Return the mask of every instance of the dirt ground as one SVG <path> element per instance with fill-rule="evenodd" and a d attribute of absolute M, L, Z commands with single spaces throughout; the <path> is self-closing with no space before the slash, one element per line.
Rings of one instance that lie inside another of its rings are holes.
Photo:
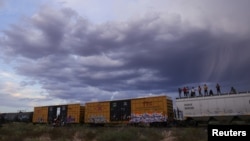
<path fill-rule="evenodd" d="M 175 141 L 176 138 L 172 135 L 172 131 L 163 131 L 162 134 L 164 135 L 164 139 L 161 141 Z"/>

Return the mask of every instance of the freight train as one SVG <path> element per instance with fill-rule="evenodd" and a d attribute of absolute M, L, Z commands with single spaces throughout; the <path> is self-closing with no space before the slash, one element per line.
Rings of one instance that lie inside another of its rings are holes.
<path fill-rule="evenodd" d="M 154 96 L 138 98 L 106 101 L 88 102 L 84 104 L 77 103 L 71 104 L 43 106 L 35 107 L 33 112 L 3 113 L 0 115 L 1 123 L 14 121 L 23 122 L 31 122 L 35 124 L 51 124 L 55 126 L 59 126 L 71 124 L 82 124 L 98 126 L 113 125 L 150 126 L 158 126 L 179 125 L 184 126 L 189 125 L 196 126 L 200 124 L 210 124 L 215 123 L 232 124 L 236 123 L 245 124 L 250 124 L 250 92 L 238 92 L 240 93 L 229 94 L 231 93 L 217 95 L 185 97 L 173 99 L 165 95 Z"/>
<path fill-rule="evenodd" d="M 21 112 L 11 113 L 0 113 L 0 123 L 16 122 L 32 122 L 33 112 L 28 112 L 22 111 L 24 112 L 19 111 Z"/>

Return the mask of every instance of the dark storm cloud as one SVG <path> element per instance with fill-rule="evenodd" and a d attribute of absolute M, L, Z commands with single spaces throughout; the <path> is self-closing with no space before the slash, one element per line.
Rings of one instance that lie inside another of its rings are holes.
<path fill-rule="evenodd" d="M 30 19 L 22 19 L 26 21 L 20 24 L 22 25 L 12 25 L 10 30 L 4 30 L 4 34 L 8 41 L 5 45 L 6 51 L 8 51 L 9 55 L 19 55 L 30 58 L 35 59 L 50 55 L 51 54 L 65 54 L 65 51 L 69 51 L 64 46 L 60 46 L 66 31 L 69 30 L 67 26 L 71 20 L 74 15 L 74 11 L 67 9 L 63 9 L 59 11 L 53 10 L 45 6 L 44 8 L 39 14 L 35 15 Z"/>
<path fill-rule="evenodd" d="M 150 15 L 136 20 L 124 22 L 111 22 L 100 25 L 95 25 L 79 16 L 73 11 L 69 9 L 54 10 L 47 8 L 19 25 L 13 25 L 11 29 L 4 31 L 4 35 L 1 39 L 1 46 L 4 46 L 4 53 L 17 62 L 16 71 L 20 74 L 28 77 L 41 84 L 43 89 L 47 90 L 51 97 L 66 99 L 75 99 L 83 101 L 88 101 L 94 99 L 107 100 L 114 96 L 119 97 L 135 97 L 144 94 L 155 93 L 174 92 L 180 87 L 191 84 L 211 83 L 224 82 L 225 86 L 243 84 L 245 89 L 250 90 L 249 84 L 250 80 L 246 77 L 250 69 L 249 61 L 250 57 L 248 54 L 250 50 L 249 32 L 243 36 L 237 36 L 240 34 L 233 34 L 220 30 L 213 30 L 218 27 L 203 28 L 199 28 L 182 21 L 181 16 L 175 14 L 170 14 L 166 17 L 162 15 Z M 21 85 L 28 85 L 24 81 Z"/>

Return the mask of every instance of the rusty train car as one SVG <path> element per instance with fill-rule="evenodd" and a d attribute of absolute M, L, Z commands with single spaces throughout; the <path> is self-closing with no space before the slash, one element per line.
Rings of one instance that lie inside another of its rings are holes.
<path fill-rule="evenodd" d="M 74 104 L 58 105 L 45 106 L 35 107 L 34 106 L 34 110 L 32 122 L 35 123 L 41 123 L 50 124 L 54 123 L 55 120 L 60 121 L 60 124 L 67 123 L 83 123 L 84 119 L 84 113 L 85 107 L 82 105 L 78 103 Z"/>
<path fill-rule="evenodd" d="M 84 122 L 88 124 L 96 125 L 115 124 L 121 124 L 138 125 L 142 124 L 146 125 L 147 124 L 151 126 L 162 126 L 167 125 L 167 120 L 173 118 L 173 104 L 172 99 L 166 96 L 151 96 L 153 97 L 148 97 L 129 99 L 110 101 L 93 102 L 89 102 L 85 104 L 85 118 Z"/>
<path fill-rule="evenodd" d="M 168 119 L 172 119 L 174 114 L 173 113 L 173 103 L 171 98 L 164 95 L 162 96 L 155 96 L 139 98 L 119 100 L 106 101 L 90 102 L 85 103 L 85 105 L 78 104 L 58 105 L 46 106 L 34 107 L 34 111 L 32 123 L 42 123 L 51 124 L 56 120 L 54 119 L 60 120 L 60 123 L 80 123 L 90 125 L 97 125 L 102 126 L 107 125 L 118 124 L 135 125 L 146 124 L 152 126 L 162 126 L 167 125 Z"/>

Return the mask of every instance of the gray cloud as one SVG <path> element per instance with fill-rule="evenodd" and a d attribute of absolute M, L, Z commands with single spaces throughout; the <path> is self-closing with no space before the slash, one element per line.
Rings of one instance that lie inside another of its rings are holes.
<path fill-rule="evenodd" d="M 4 54 L 17 62 L 15 69 L 20 74 L 30 78 L 39 83 L 49 94 L 49 96 L 63 99 L 74 100 L 89 101 L 95 99 L 106 100 L 115 96 L 116 98 L 135 97 L 141 95 L 155 93 L 169 93 L 177 91 L 177 87 L 181 87 L 187 85 L 197 85 L 205 83 L 215 84 L 219 82 L 226 88 L 234 85 L 244 90 L 250 90 L 248 74 L 250 67 L 249 61 L 250 57 L 248 54 L 250 50 L 249 29 L 241 37 L 239 33 L 235 34 L 230 33 L 212 25 L 208 28 L 197 27 L 183 20 L 181 16 L 177 14 L 160 15 L 152 14 L 132 21 L 122 22 L 110 22 L 96 25 L 76 14 L 77 13 L 70 9 L 55 10 L 45 7 L 46 9 L 41 11 L 21 24 L 14 25 L 9 29 L 4 31 L 4 35 L 1 39 L 1 46 L 4 46 Z M 22 81 L 21 85 L 27 85 L 28 83 Z M 243 21 L 245 26 L 248 21 Z"/>
<path fill-rule="evenodd" d="M 19 83 L 21 84 L 19 85 L 24 87 L 30 85 L 32 86 L 36 84 L 36 82 L 34 81 L 22 81 Z"/>
<path fill-rule="evenodd" d="M 0 0 L 0 8 L 4 6 L 5 2 L 4 0 Z"/>

